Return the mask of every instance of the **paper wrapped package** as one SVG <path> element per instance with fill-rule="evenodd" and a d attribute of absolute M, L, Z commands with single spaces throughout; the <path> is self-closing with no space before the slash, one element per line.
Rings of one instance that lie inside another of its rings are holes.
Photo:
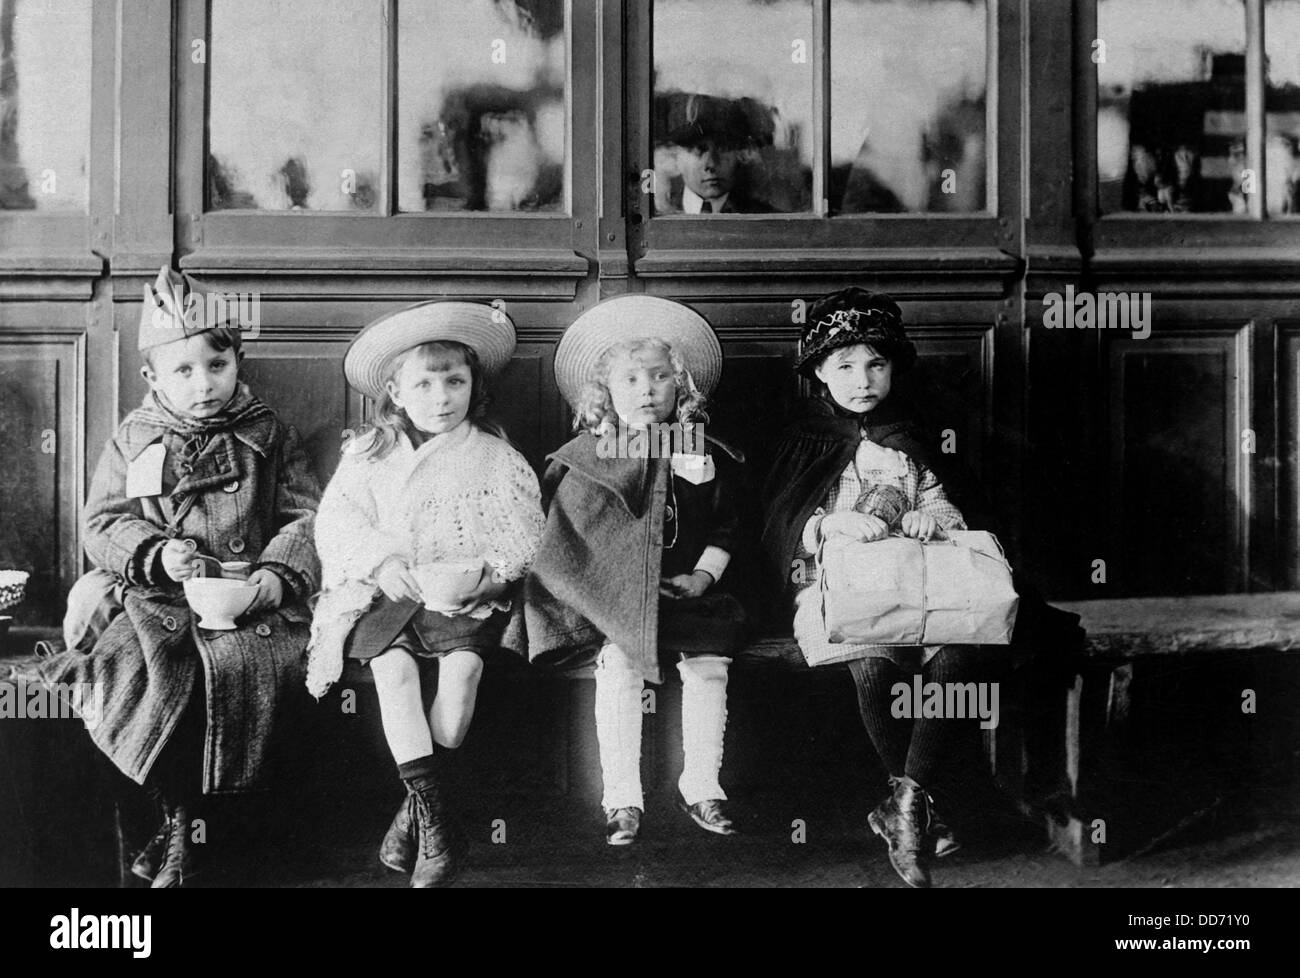
<path fill-rule="evenodd" d="M 898 536 L 870 542 L 832 540 L 823 546 L 819 557 L 824 622 L 831 642 L 875 645 L 1010 644 L 1018 605 L 1010 567 L 996 538 L 986 531 L 948 531 L 947 538 L 926 543 Z"/>

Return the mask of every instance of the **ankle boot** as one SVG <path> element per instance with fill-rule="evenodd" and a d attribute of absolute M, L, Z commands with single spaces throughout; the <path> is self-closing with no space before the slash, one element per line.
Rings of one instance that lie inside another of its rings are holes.
<path fill-rule="evenodd" d="M 186 886 L 195 875 L 193 853 L 190 841 L 190 823 L 189 812 L 184 804 L 169 806 L 168 813 L 169 826 L 162 862 L 152 883 L 152 888 L 178 888 Z"/>
<path fill-rule="evenodd" d="M 411 873 L 416 861 L 419 842 L 414 797 L 409 788 L 383 840 L 379 853 L 379 858 L 382 864 L 397 872 Z"/>
<path fill-rule="evenodd" d="M 438 779 L 430 776 L 419 776 L 406 782 L 412 796 L 418 839 L 418 847 L 411 882 L 413 888 L 428 888 L 448 884 L 457 872 L 459 844 L 450 814 L 445 791 Z"/>
<path fill-rule="evenodd" d="M 891 778 L 894 789 L 892 795 L 869 815 L 868 821 L 871 829 L 887 843 L 890 863 L 903 881 L 914 888 L 926 888 L 930 886 L 930 877 L 926 863 L 925 840 L 930 824 L 929 804 L 925 791 L 909 777 Z"/>
<path fill-rule="evenodd" d="M 170 813 L 162 797 L 162 793 L 156 788 L 152 788 L 149 793 L 162 811 L 162 821 L 160 827 L 152 838 L 136 857 L 131 866 L 131 872 L 139 878 L 152 882 L 156 876 L 165 855 L 166 845 L 171 829 Z"/>
<path fill-rule="evenodd" d="M 962 848 L 962 843 L 950 826 L 944 822 L 935 804 L 933 796 L 927 793 L 930 814 L 929 837 L 936 858 L 942 858 L 956 852 Z"/>

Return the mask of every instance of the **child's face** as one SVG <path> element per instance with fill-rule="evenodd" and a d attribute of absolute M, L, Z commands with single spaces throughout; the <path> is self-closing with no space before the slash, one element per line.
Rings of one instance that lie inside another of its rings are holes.
<path fill-rule="evenodd" d="M 634 353 L 618 353 L 610 362 L 607 384 L 615 411 L 625 424 L 637 426 L 667 421 L 675 412 L 678 392 L 672 364 L 664 351 L 644 350 Z"/>
<path fill-rule="evenodd" d="M 464 363 L 436 363 L 431 369 L 416 355 L 406 359 L 393 379 L 387 383 L 387 390 L 394 403 L 405 411 L 411 422 L 422 431 L 429 434 L 440 434 L 452 430 L 466 419 L 471 402 L 472 378 L 470 367 Z"/>
<path fill-rule="evenodd" d="M 845 410 L 860 414 L 870 412 L 889 395 L 892 383 L 892 363 L 877 353 L 869 346 L 860 344 L 833 350 L 815 369 L 816 377 L 826 384 L 834 401 Z"/>
<path fill-rule="evenodd" d="M 239 357 L 233 349 L 218 351 L 211 347 L 204 335 L 200 334 L 153 348 L 150 352 L 151 367 L 148 363 L 140 370 L 152 390 L 162 396 L 168 405 L 179 414 L 194 418 L 208 418 L 218 413 L 233 397 L 237 385 Z"/>

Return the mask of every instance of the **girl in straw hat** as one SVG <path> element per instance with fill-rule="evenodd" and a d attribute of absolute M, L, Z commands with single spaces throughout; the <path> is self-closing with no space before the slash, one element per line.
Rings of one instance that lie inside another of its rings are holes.
<path fill-rule="evenodd" d="M 621 846 L 635 840 L 644 808 L 640 769 L 643 682 L 661 682 L 660 654 L 674 657 L 683 683 L 682 714 L 684 766 L 679 782 L 679 806 L 704 830 L 725 835 L 735 831 L 722 806 L 727 799 L 720 784 L 730 655 L 742 645 L 744 615 L 736 599 L 717 587 L 737 546 L 739 454 L 702 435 L 705 397 L 718 382 L 722 350 L 709 324 L 691 309 L 665 299 L 638 295 L 613 298 L 582 314 L 565 333 L 555 356 L 557 384 L 574 409 L 580 434 L 552 455 L 544 483 L 549 512 L 541 549 L 525 584 L 525 617 L 531 658 L 544 661 L 568 650 L 596 650 L 596 718 L 608 843 Z"/>
<path fill-rule="evenodd" d="M 348 383 L 377 404 L 373 427 L 350 442 L 323 497 L 316 528 L 324 588 L 313 621 L 307 684 L 317 698 L 340 676 L 344 658 L 358 659 L 373 670 L 386 739 L 408 792 L 381 845 L 380 860 L 391 869 L 412 873 L 412 887 L 430 887 L 453 877 L 462 847 L 451 815 L 447 773 L 448 759 L 465 737 L 473 715 L 485 649 L 497 647 L 509 607 L 508 585 L 522 576 L 535 554 L 543 524 L 537 479 L 525 459 L 483 418 L 487 395 L 484 378 L 507 365 L 515 345 L 514 325 L 503 312 L 479 303 L 448 301 L 420 304 L 372 322 L 352 343 L 343 362 Z M 426 704 L 421 683 L 436 676 L 436 695 Z"/>

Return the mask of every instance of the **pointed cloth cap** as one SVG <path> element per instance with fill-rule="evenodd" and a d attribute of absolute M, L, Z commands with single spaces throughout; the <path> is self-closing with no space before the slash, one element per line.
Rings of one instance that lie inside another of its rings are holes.
<path fill-rule="evenodd" d="M 176 272 L 168 266 L 162 266 L 153 284 L 143 286 L 143 303 L 138 333 L 138 350 L 142 352 L 167 343 L 178 341 L 209 330 L 223 328 L 238 328 L 237 309 L 229 308 L 227 303 L 209 301 L 209 294 L 199 289 L 188 275 Z"/>
<path fill-rule="evenodd" d="M 683 360 L 697 388 L 707 396 L 716 386 L 720 377 L 723 357 L 718 337 L 706 319 L 688 306 L 665 298 L 642 294 L 629 294 L 607 299 L 583 313 L 568 327 L 557 347 L 554 366 L 557 385 L 570 405 L 576 405 L 583 385 L 592 380 L 596 364 L 602 354 L 614 343 L 647 339 L 660 339 L 670 344 Z"/>
<path fill-rule="evenodd" d="M 404 308 L 384 315 L 367 325 L 352 342 L 344 357 L 345 377 L 352 388 L 377 401 L 383 394 L 386 375 L 393 359 L 407 350 L 431 341 L 457 341 L 475 349 L 485 374 L 494 374 L 509 364 L 517 343 L 514 323 L 504 310 L 479 302 L 456 300 L 432 300 Z"/>

